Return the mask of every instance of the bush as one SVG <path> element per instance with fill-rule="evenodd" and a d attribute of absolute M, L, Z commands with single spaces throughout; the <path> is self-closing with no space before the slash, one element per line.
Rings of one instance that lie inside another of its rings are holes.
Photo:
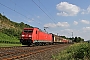
<path fill-rule="evenodd" d="M 54 56 L 52 57 L 56 60 L 87 60 L 85 59 L 90 60 L 90 43 L 77 43 L 75 44 L 70 46 L 70 47 L 63 51 L 58 54 L 58 56 Z"/>
<path fill-rule="evenodd" d="M 9 41 L 6 43 L 11 42 L 20 42 L 19 39 L 13 36 L 12 37 L 7 35 L 8 34 L 1 33 L 0 31 L 0 41 L 4 43 L 7 41 Z"/>
<path fill-rule="evenodd" d="M 15 37 L 19 38 L 19 37 L 21 33 L 21 31 L 12 29 L 4 29 L 1 31 L 5 34 L 6 34 L 11 37 Z"/>

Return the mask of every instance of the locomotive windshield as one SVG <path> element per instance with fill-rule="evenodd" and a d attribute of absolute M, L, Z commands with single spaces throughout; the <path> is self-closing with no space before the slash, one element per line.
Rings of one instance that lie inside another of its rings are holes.
<path fill-rule="evenodd" d="M 32 33 L 34 31 L 32 30 L 24 30 L 25 33 Z"/>

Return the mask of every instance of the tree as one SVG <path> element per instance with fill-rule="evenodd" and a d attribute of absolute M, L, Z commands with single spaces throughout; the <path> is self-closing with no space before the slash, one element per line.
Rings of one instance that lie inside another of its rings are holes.
<path fill-rule="evenodd" d="M 80 37 L 75 37 L 74 42 L 78 42 L 77 43 L 85 40 Z"/>
<path fill-rule="evenodd" d="M 74 42 L 77 42 L 77 37 L 75 37 Z"/>

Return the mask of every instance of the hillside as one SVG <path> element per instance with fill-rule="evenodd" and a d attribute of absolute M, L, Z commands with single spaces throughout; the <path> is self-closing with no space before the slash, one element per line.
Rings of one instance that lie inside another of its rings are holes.
<path fill-rule="evenodd" d="M 22 23 L 24 22 L 18 23 L 14 22 L 9 19 L 8 18 L 4 16 L 0 13 L 0 29 L 4 29 L 2 28 L 7 29 L 12 28 L 16 30 L 21 30 L 25 27 L 33 27 L 27 24 Z"/>
<path fill-rule="evenodd" d="M 29 25 L 22 22 L 21 23 L 14 22 L 7 18 L 6 16 L 4 16 L 0 13 L 0 34 L 2 34 L 2 35 L 0 35 L 0 40 L 2 40 L 2 39 L 5 40 L 5 39 L 8 39 L 9 40 L 8 38 L 11 37 L 11 39 L 14 37 L 15 37 L 16 39 L 19 39 L 21 32 L 23 30 L 24 27 L 33 27 Z M 5 36 L 4 38 L 3 36 Z M 2 38 L 1 37 L 2 36 Z M 8 36 L 8 37 L 7 37 Z M 4 39 L 5 38 L 5 39 Z"/>

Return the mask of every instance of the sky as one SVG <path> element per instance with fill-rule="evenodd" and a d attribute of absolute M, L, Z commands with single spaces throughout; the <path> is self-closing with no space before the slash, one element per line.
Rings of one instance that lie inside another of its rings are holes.
<path fill-rule="evenodd" d="M 15 22 L 19 22 L 17 23 L 23 22 L 34 27 L 37 27 L 43 30 L 44 30 L 44 27 L 49 27 L 47 28 L 46 29 L 47 32 L 57 34 L 61 36 L 63 35 L 67 37 L 72 37 L 72 35 L 73 33 L 73 37 L 80 37 L 84 39 L 85 40 L 90 40 L 90 0 L 81 0 L 83 1 L 79 0 L 0 0 L 0 12 L 3 16 L 4 15 L 11 20 Z"/>

